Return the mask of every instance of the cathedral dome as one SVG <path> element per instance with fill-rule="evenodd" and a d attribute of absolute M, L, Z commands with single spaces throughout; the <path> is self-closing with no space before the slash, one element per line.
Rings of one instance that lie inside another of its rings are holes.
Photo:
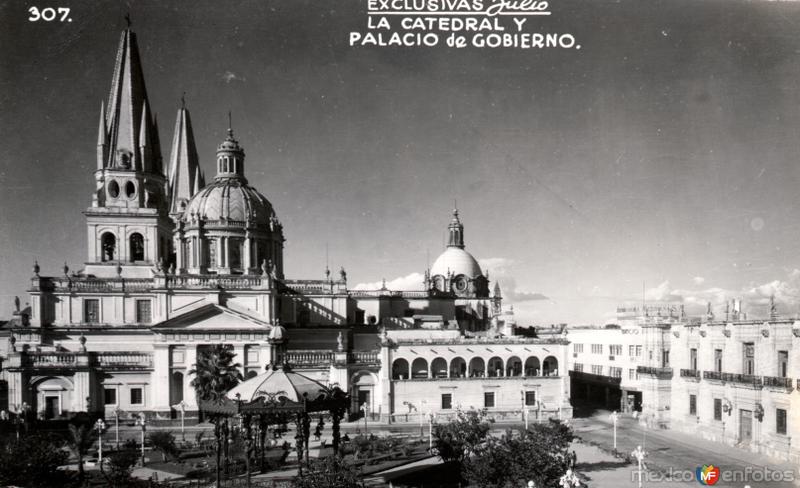
<path fill-rule="evenodd" d="M 444 276 L 451 274 L 454 276 L 463 275 L 470 278 L 474 278 L 482 275 L 482 271 L 476 259 L 468 252 L 461 248 L 455 247 L 449 247 L 437 258 L 432 267 L 430 272 L 431 276 L 435 276 L 439 275 Z"/>
<path fill-rule="evenodd" d="M 206 221 L 214 221 L 243 222 L 258 227 L 268 227 L 276 215 L 270 202 L 256 190 L 241 179 L 233 178 L 219 178 L 195 194 L 184 209 L 183 221 L 191 221 L 195 219 Z"/>
<path fill-rule="evenodd" d="M 243 223 L 248 227 L 273 228 L 277 223 L 275 212 L 270 202 L 254 188 L 249 186 L 244 174 L 244 151 L 235 138 L 232 130 L 228 129 L 227 138 L 217 147 L 217 174 L 213 182 L 199 190 L 193 195 L 183 211 L 182 220 L 186 222 L 203 221 L 212 221 L 219 225 L 231 225 L 238 226 Z"/>

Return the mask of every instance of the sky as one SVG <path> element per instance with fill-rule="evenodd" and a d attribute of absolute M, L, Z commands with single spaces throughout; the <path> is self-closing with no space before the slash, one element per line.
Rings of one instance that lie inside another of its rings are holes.
<path fill-rule="evenodd" d="M 582 49 L 485 49 L 361 47 L 348 45 L 349 32 L 366 30 L 366 0 L 152 1 L 84 2 L 71 8 L 71 22 L 30 22 L 25 2 L 0 2 L 0 317 L 10 315 L 14 295 L 24 296 L 34 259 L 46 274 L 59 274 L 64 262 L 79 270 L 86 258 L 85 209 L 91 202 L 99 106 L 108 93 L 119 35 L 129 11 L 138 39 L 150 103 L 158 118 L 165 161 L 182 92 L 190 110 L 202 168 L 211 179 L 215 147 L 224 137 L 230 109 L 234 130 L 247 155 L 245 171 L 250 183 L 270 199 L 285 227 L 285 273 L 292 278 L 323 278 L 327 259 L 332 270 L 345 266 L 350 282 L 368 288 L 386 279 L 390 288 L 420 288 L 423 271 L 443 249 L 446 229 L 455 200 L 465 227 L 466 248 L 497 281 L 521 325 L 603 323 L 613 319 L 616 305 L 661 301 L 683 302 L 690 313 L 701 313 L 709 300 L 720 313 L 726 300 L 741 297 L 750 316 L 765 316 L 769 296 L 775 294 L 780 314 L 800 313 L 799 195 L 800 181 L 800 3 L 693 0 L 550 1 L 551 16 L 530 18 L 530 30 L 573 33 Z"/>

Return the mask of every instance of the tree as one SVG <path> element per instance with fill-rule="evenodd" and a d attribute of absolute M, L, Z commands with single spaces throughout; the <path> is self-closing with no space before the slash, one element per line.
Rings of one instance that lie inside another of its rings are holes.
<path fill-rule="evenodd" d="M 28 435 L 18 440 L 14 439 L 0 448 L 0 486 L 47 487 L 66 485 L 67 480 L 66 472 L 58 468 L 68 462 L 68 453 L 61 449 L 61 442 L 42 435 Z"/>
<path fill-rule="evenodd" d="M 190 384 L 194 387 L 199 404 L 200 400 L 211 401 L 220 401 L 224 394 L 239 383 L 243 379 L 239 369 L 241 365 L 233 362 L 235 355 L 232 346 L 217 344 L 213 348 L 204 350 L 200 355 L 193 369 L 188 373 L 195 376 Z M 216 470 L 217 486 L 220 487 L 221 472 L 222 434 L 222 417 L 218 415 L 209 415 L 207 419 L 215 425 L 214 431 L 216 442 Z"/>
<path fill-rule="evenodd" d="M 86 423 L 77 424 L 71 422 L 68 427 L 69 431 L 69 435 L 67 438 L 67 444 L 70 450 L 77 458 L 78 466 L 79 480 L 83 482 L 85 475 L 83 461 L 84 457 L 93 443 L 93 438 L 91 434 L 91 430 Z"/>
<path fill-rule="evenodd" d="M 558 486 L 558 481 L 570 467 L 571 462 L 569 447 L 574 437 L 570 427 L 552 419 L 548 424 L 534 424 L 527 430 L 520 433 L 508 431 L 501 438 L 490 438 L 476 449 L 470 459 L 462 464 L 465 477 L 471 482 L 479 486 L 492 487 L 524 486 L 527 481 L 533 480 L 536 486 Z"/>
<path fill-rule="evenodd" d="M 465 412 L 458 408 L 456 415 L 456 419 L 444 424 L 436 424 L 433 429 L 434 445 L 443 461 L 456 461 L 461 462 L 475 450 L 487 437 L 494 419 L 487 418 L 486 410 L 479 410 L 471 409 Z"/>
<path fill-rule="evenodd" d="M 150 434 L 149 437 L 151 443 L 155 449 L 161 451 L 163 461 L 167 462 L 167 456 L 176 456 L 178 452 L 175 442 L 175 438 L 171 431 L 155 431 Z"/>
<path fill-rule="evenodd" d="M 294 485 L 297 488 L 361 488 L 365 486 L 361 480 L 357 469 L 337 456 L 328 456 L 327 458 L 312 461 L 307 470 L 303 476 L 295 478 Z"/>
<path fill-rule="evenodd" d="M 125 449 L 111 453 L 108 457 L 108 472 L 103 473 L 110 486 L 116 487 L 128 485 L 133 468 L 138 461 L 139 455 L 137 451 L 133 449 Z"/>

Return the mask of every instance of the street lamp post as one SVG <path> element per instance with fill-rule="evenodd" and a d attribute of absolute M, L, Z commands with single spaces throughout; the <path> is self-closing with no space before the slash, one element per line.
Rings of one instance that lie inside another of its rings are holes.
<path fill-rule="evenodd" d="M 185 442 L 185 411 L 187 405 L 184 400 L 180 400 L 182 401 L 177 404 L 171 407 L 180 411 L 181 419 L 181 431 L 182 441 Z"/>
<path fill-rule="evenodd" d="M 619 415 L 616 410 L 610 415 L 609 419 L 610 418 L 613 424 L 613 447 L 615 451 L 617 448 L 617 424 L 619 417 Z"/>
<path fill-rule="evenodd" d="M 145 464 L 145 442 L 146 420 L 144 415 L 145 414 L 141 413 L 137 420 L 135 424 L 141 427 L 141 463 L 143 467 Z"/>
<path fill-rule="evenodd" d="M 432 428 L 433 424 L 434 414 L 429 411 L 428 413 L 429 423 L 429 452 L 432 452 L 432 447 L 433 443 L 432 438 Z"/>
<path fill-rule="evenodd" d="M 360 408 L 360 409 L 363 413 L 365 422 L 365 435 L 368 435 L 368 427 L 367 410 L 368 412 L 367 402 L 363 402 Z"/>
<path fill-rule="evenodd" d="M 527 431 L 529 426 L 529 410 L 527 406 L 523 408 L 523 413 L 525 430 Z"/>
<path fill-rule="evenodd" d="M 638 464 L 638 488 L 642 488 L 642 468 L 643 460 L 646 455 L 646 453 L 641 446 L 637 446 L 637 449 L 630 454 L 637 460 Z"/>
<path fill-rule="evenodd" d="M 106 427 L 105 423 L 102 419 L 98 419 L 94 425 L 94 427 L 98 432 L 98 464 L 102 470 L 103 455 L 102 454 L 102 434 Z"/>
<path fill-rule="evenodd" d="M 115 423 L 115 438 L 116 450 L 119 450 L 119 418 L 122 411 L 118 406 L 114 409 Z"/>

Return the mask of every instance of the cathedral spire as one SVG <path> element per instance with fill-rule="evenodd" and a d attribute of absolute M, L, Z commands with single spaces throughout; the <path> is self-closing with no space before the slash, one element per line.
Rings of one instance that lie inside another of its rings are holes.
<path fill-rule="evenodd" d="M 107 130 L 105 116 L 105 106 L 104 101 L 101 101 L 101 105 L 98 129 L 97 154 L 97 169 L 102 170 L 107 159 Z"/>
<path fill-rule="evenodd" d="M 135 170 L 147 173 L 159 172 L 158 155 L 151 151 L 146 154 L 141 153 L 143 134 L 151 144 L 155 139 L 153 123 L 151 119 L 149 106 L 135 33 L 129 27 L 123 31 L 120 39 L 105 119 L 108 137 L 107 153 L 104 167 Z"/>
<path fill-rule="evenodd" d="M 202 186 L 199 181 L 201 177 L 198 158 L 189 112 L 185 107 L 185 102 L 182 96 L 181 107 L 178 111 L 173 140 L 170 159 L 170 170 L 169 183 L 171 204 L 170 213 L 176 213 L 182 210 L 181 206 L 187 202 Z"/>
<path fill-rule="evenodd" d="M 449 233 L 448 247 L 464 248 L 464 229 L 459 217 L 458 209 L 454 207 L 452 219 L 448 227 Z"/>

